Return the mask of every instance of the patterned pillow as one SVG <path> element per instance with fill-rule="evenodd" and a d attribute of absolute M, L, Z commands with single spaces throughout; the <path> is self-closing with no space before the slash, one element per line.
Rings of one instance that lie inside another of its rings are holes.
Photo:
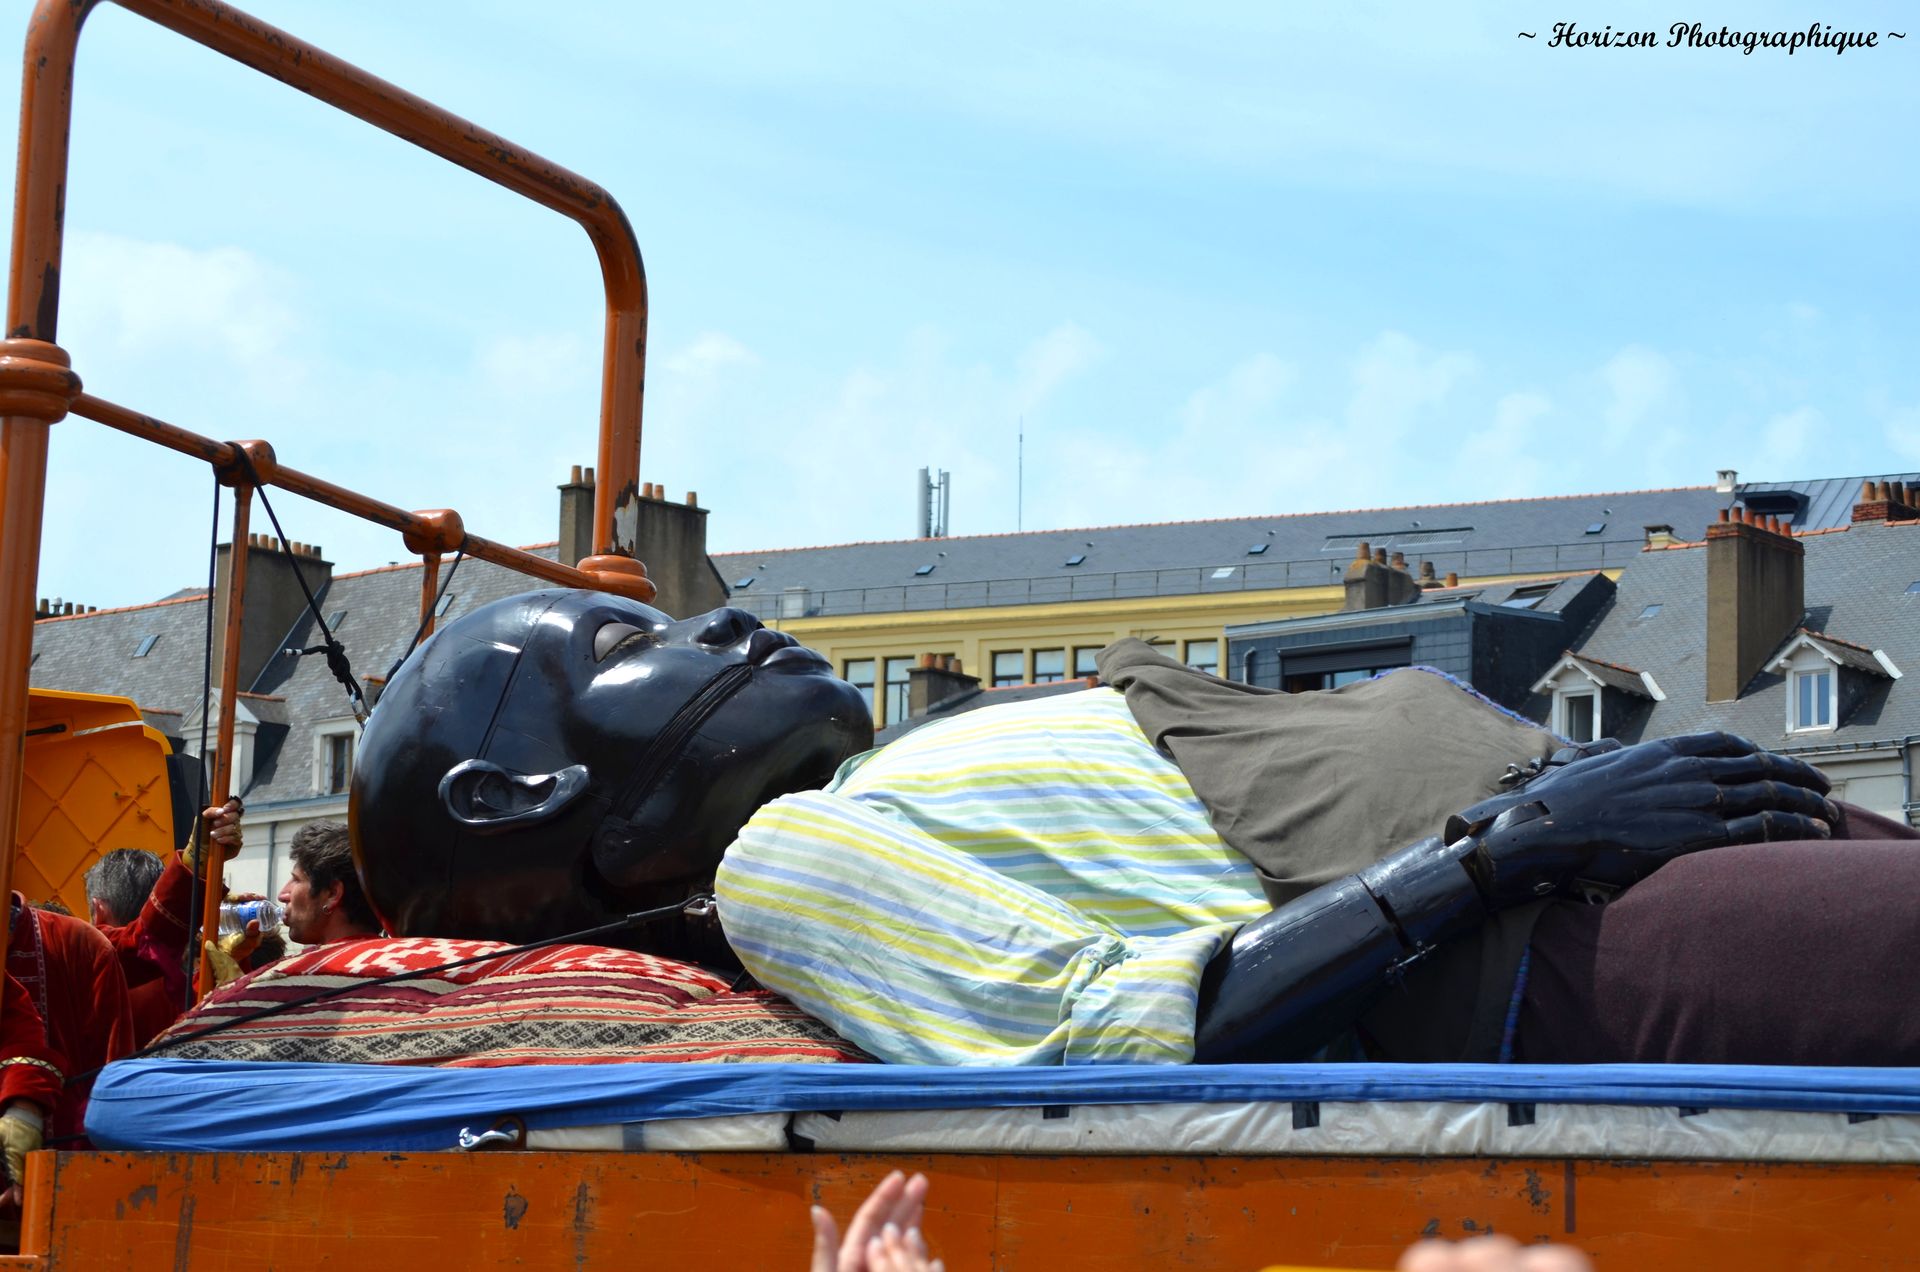
<path fill-rule="evenodd" d="M 563 944 L 384 985 L 367 987 L 251 1021 L 252 1013 L 346 985 L 512 947 L 483 941 L 380 937 L 316 947 L 263 968 L 216 992 L 174 1025 L 162 1038 L 184 1037 L 221 1022 L 238 1021 L 220 1032 L 167 1047 L 164 1054 L 183 1058 L 465 1066 L 694 1061 L 868 1062 L 870 1057 L 785 999 L 766 990 L 730 991 L 727 980 L 695 966 L 630 951 Z"/>

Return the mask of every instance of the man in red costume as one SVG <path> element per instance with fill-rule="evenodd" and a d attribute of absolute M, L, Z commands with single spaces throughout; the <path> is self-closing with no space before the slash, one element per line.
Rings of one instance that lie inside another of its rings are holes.
<path fill-rule="evenodd" d="M 25 1154 L 41 1147 L 47 1115 L 60 1103 L 65 1075 L 64 1060 L 49 1046 L 42 1021 L 26 988 L 10 975 L 4 976 L 4 1000 L 0 1002 L 0 1153 L 4 1154 L 6 1173 L 0 1206 L 18 1206 Z"/>
<path fill-rule="evenodd" d="M 33 908 L 17 890 L 11 898 L 7 975 L 21 985 L 46 1029 L 48 1043 L 67 1061 L 69 1074 L 90 1072 L 133 1051 L 133 1029 L 124 976 L 112 945 L 90 924 L 79 919 Z M 47 1128 L 51 1136 L 80 1135 L 90 1082 L 73 1085 L 53 1112 Z"/>
<path fill-rule="evenodd" d="M 185 955 L 198 916 L 194 911 L 195 875 L 200 836 L 196 834 L 183 851 L 173 854 L 134 914 L 127 914 L 124 898 L 118 910 L 111 899 L 94 895 L 94 869 L 88 872 L 89 896 L 95 922 L 114 950 L 126 981 L 132 1017 L 134 1049 L 142 1048 L 176 1019 L 190 1000 Z M 202 827 L 218 851 L 210 857 L 214 874 L 241 848 L 241 802 L 231 799 L 221 808 L 202 811 Z"/>

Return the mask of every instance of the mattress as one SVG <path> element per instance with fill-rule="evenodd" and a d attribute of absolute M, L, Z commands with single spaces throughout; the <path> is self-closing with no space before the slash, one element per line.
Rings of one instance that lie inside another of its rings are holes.
<path fill-rule="evenodd" d="M 638 1151 L 765 1151 L 1579 1157 L 1920 1163 L 1920 1069 L 1653 1065 L 1341 1065 L 1099 1066 L 1007 1069 L 795 1064 L 604 1064 L 452 1068 L 183 1060 L 158 1057 L 109 1065 L 95 1085 L 87 1131 L 98 1147 L 175 1151 L 449 1150 L 496 1129 L 489 1142 L 543 1150 Z"/>

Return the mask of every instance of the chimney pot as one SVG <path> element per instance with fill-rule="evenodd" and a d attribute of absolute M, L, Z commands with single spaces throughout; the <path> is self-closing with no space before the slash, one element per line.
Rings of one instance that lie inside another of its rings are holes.
<path fill-rule="evenodd" d="M 1357 563 L 1370 560 L 1372 556 L 1370 545 L 1365 541 L 1360 541 L 1357 546 L 1356 555 L 1354 559 Z"/>
<path fill-rule="evenodd" d="M 1717 472 L 1716 491 L 1720 493 L 1732 493 L 1738 483 L 1738 477 L 1737 470 L 1724 469 Z"/>
<path fill-rule="evenodd" d="M 1431 560 L 1422 560 L 1419 564 L 1419 577 L 1424 582 L 1433 582 L 1435 578 L 1435 569 Z"/>
<path fill-rule="evenodd" d="M 1458 586 L 1459 581 L 1457 572 L 1450 572 L 1445 576 L 1445 586 L 1449 588 L 1453 588 Z"/>
<path fill-rule="evenodd" d="M 320 545 L 316 544 L 311 544 L 309 548 L 310 555 L 316 558 L 322 557 L 323 553 Z"/>
<path fill-rule="evenodd" d="M 1407 562 L 1404 552 L 1396 550 L 1392 555 L 1391 559 L 1391 563 L 1395 568 L 1404 569 Z"/>
<path fill-rule="evenodd" d="M 929 653 L 922 653 L 919 658 L 919 666 L 923 668 L 935 669 L 939 669 L 939 663 L 936 655 Z"/>
<path fill-rule="evenodd" d="M 1383 547 L 1374 550 L 1373 561 L 1377 564 L 1385 564 L 1387 559 L 1387 550 Z"/>
<path fill-rule="evenodd" d="M 1872 502 L 1875 497 L 1875 483 L 1871 480 L 1863 480 L 1859 502 Z"/>
<path fill-rule="evenodd" d="M 590 486 L 595 485 L 595 469 L 591 466 L 586 466 L 583 471 L 583 484 Z"/>
<path fill-rule="evenodd" d="M 697 492 L 691 491 L 687 491 L 685 498 L 685 504 L 690 507 L 698 507 Z"/>
<path fill-rule="evenodd" d="M 582 483 L 582 466 L 577 464 L 571 466 L 569 480 L 569 484 L 578 485 Z"/>

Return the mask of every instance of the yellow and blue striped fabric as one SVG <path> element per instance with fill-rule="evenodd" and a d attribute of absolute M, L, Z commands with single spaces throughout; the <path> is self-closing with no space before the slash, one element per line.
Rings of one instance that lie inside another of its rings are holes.
<path fill-rule="evenodd" d="M 980 710 L 922 728 L 886 748 L 849 761 L 826 790 L 785 796 L 760 809 L 725 856 L 716 887 L 728 940 L 755 976 L 884 1060 L 902 1063 L 1001 1065 L 1063 1063 L 1180 1062 L 1190 1061 L 1198 984 L 1204 968 L 1238 926 L 1268 910 L 1251 864 L 1220 841 L 1179 768 L 1150 746 L 1117 691 L 1102 688 Z"/>

